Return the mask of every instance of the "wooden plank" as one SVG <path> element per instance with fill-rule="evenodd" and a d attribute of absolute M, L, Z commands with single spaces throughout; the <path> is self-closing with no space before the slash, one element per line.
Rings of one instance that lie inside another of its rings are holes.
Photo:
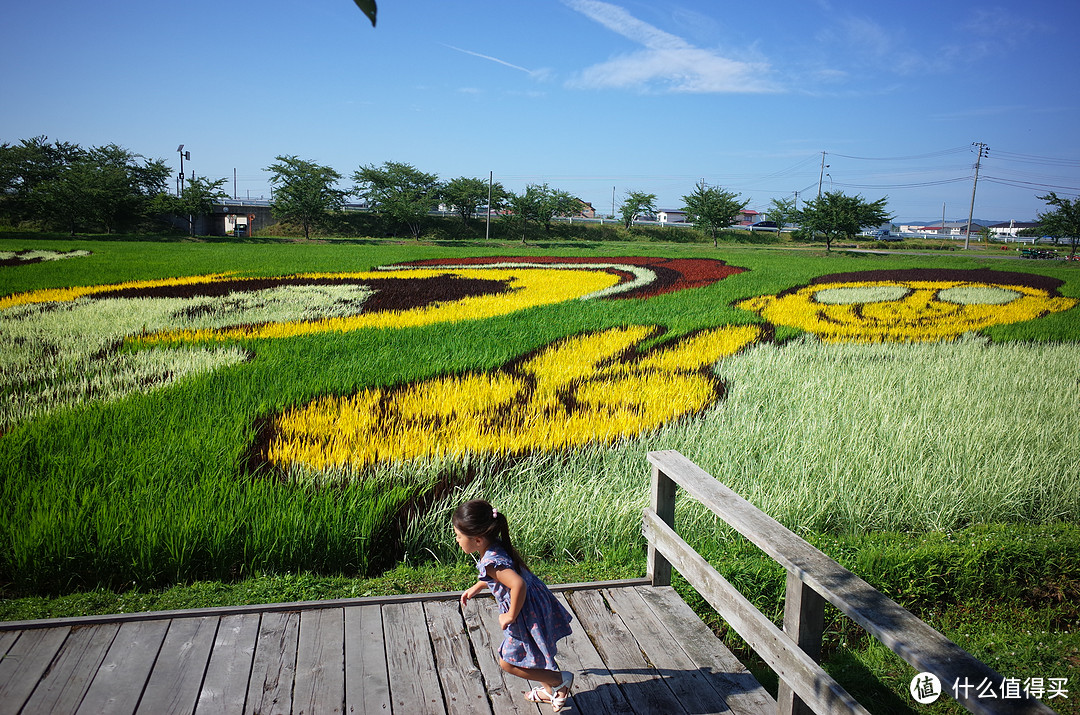
<path fill-rule="evenodd" d="M 207 667 L 219 620 L 216 616 L 196 619 L 183 619 L 170 622 L 169 628 L 137 711 L 144 715 L 190 714 L 194 711 Z"/>
<path fill-rule="evenodd" d="M 454 599 L 459 596 L 461 592 L 434 592 L 415 594 L 402 594 L 383 596 L 265 604 L 258 604 L 161 611 L 16 621 L 0 621 L 0 633 L 49 627 L 91 625 L 136 621 L 235 615 L 309 610 L 336 607 L 348 607 L 364 605 L 383 605 L 399 603 Z M 642 585 L 650 582 L 646 577 L 590 583 L 555 584 L 548 587 L 554 592 L 601 588 Z M 0 652 L 3 652 L 3 636 L 0 636 Z"/>
<path fill-rule="evenodd" d="M 290 715 L 293 708 L 293 693 L 297 664 L 297 647 L 301 619 L 300 612 L 276 612 L 263 615 L 260 621 L 250 672 L 247 682 L 245 713 L 257 713 L 261 715 Z"/>
<path fill-rule="evenodd" d="M 48 629 L 23 632 L 0 659 L 0 712 L 18 712 L 25 703 L 54 659 L 70 632 L 70 627 Z"/>
<path fill-rule="evenodd" d="M 820 657 L 824 624 L 824 610 L 825 600 L 802 581 L 797 574 L 789 572 L 786 579 L 785 608 L 783 630 L 808 655 L 816 662 L 820 662 Z M 813 715 L 812 711 L 791 689 L 784 681 L 779 681 L 777 715 Z"/>
<path fill-rule="evenodd" d="M 344 610 L 340 607 L 301 612 L 300 637 L 298 647 L 296 679 L 293 700 L 293 714 L 298 715 L 314 715 L 340 713 L 344 711 L 345 690 L 344 677 Z"/>
<path fill-rule="evenodd" d="M 674 529 L 676 485 L 660 468 L 654 465 L 651 472 L 651 505 L 654 512 L 666 523 Z M 671 582 L 671 564 L 649 542 L 647 553 L 647 571 L 652 586 L 669 586 Z"/>
<path fill-rule="evenodd" d="M 608 715 L 620 715 L 635 712 L 593 644 L 581 620 L 564 594 L 557 594 L 557 598 L 574 616 L 571 634 L 559 643 L 558 660 L 560 667 L 576 674 L 569 703 L 573 703 L 576 713 L 600 713 Z"/>
<path fill-rule="evenodd" d="M 0 632 L 0 657 L 6 654 L 9 648 L 17 641 L 21 634 L 21 629 L 13 630 Z"/>
<path fill-rule="evenodd" d="M 420 715 L 444 715 L 445 711 L 441 689 L 438 679 L 424 615 L 422 603 L 400 603 L 383 606 L 383 623 L 393 712 Z"/>
<path fill-rule="evenodd" d="M 167 620 L 128 623 L 121 626 L 76 712 L 79 715 L 131 714 L 135 710 L 167 632 L 169 624 Z"/>
<path fill-rule="evenodd" d="M 22 709 L 22 715 L 43 715 L 49 713 L 71 713 L 75 711 L 90 685 L 92 678 L 96 674 L 120 628 L 120 624 L 106 624 L 92 627 L 73 627 L 49 670 Z"/>
<path fill-rule="evenodd" d="M 944 684 L 964 680 L 980 682 L 985 678 L 994 684 L 999 691 L 1004 677 L 967 652 L 848 570 L 780 524 L 676 451 L 667 450 L 648 453 L 649 462 L 687 491 L 770 556 L 920 672 L 934 673 Z M 978 697 L 974 689 L 959 701 L 965 708 L 976 713 L 1053 713 L 1050 709 L 1035 699 L 1005 701 Z"/>
<path fill-rule="evenodd" d="M 660 675 L 646 660 L 639 645 L 618 615 L 609 610 L 599 592 L 591 591 L 569 593 L 568 599 L 580 623 L 586 631 L 604 662 L 635 712 L 644 715 L 652 713 L 663 713 L 673 715 L 686 712 Z"/>
<path fill-rule="evenodd" d="M 498 651 L 503 639 L 503 633 L 498 624 L 498 609 L 490 595 L 473 598 L 464 611 L 464 617 L 477 663 L 484 681 L 491 708 L 498 715 L 538 715 L 538 706 L 523 699 L 524 692 L 531 688 L 531 684 L 505 672 L 499 664 Z"/>
<path fill-rule="evenodd" d="M 195 711 L 196 715 L 233 715 L 244 710 L 261 617 L 257 614 L 239 614 L 221 618 L 215 638 L 206 675 Z"/>
<path fill-rule="evenodd" d="M 673 644 L 677 643 L 690 658 L 698 669 L 712 682 L 717 691 L 723 693 L 728 706 L 735 715 L 775 715 L 776 702 L 750 672 L 713 633 L 682 598 L 671 587 L 655 588 L 646 586 L 635 589 L 648 604 L 670 633 Z"/>
<path fill-rule="evenodd" d="M 723 695 L 714 688 L 712 683 L 680 647 L 677 639 L 685 638 L 684 633 L 673 636 L 659 620 L 650 607 L 637 592 L 625 589 L 616 589 L 600 592 L 640 646 L 650 664 L 657 670 L 674 695 L 689 713 L 715 715 L 730 711 Z"/>
<path fill-rule="evenodd" d="M 646 508 L 642 532 L 668 557 L 672 564 L 732 627 L 795 692 L 817 712 L 851 712 L 868 715 L 864 708 L 786 635 L 754 607 L 749 601 L 664 523 Z"/>
<path fill-rule="evenodd" d="M 376 604 L 348 607 L 344 609 L 345 645 L 345 711 L 351 715 L 388 715 L 391 711 L 391 702 L 383 632 L 381 608 Z"/>
<path fill-rule="evenodd" d="M 462 614 L 458 601 L 431 601 L 423 604 L 447 713 L 451 715 L 467 715 L 471 713 L 492 713 L 481 671 L 473 657 Z"/>

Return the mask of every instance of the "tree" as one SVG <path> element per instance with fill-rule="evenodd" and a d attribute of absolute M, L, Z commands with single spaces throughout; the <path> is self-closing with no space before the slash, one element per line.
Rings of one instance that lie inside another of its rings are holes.
<path fill-rule="evenodd" d="M 795 207 L 795 199 L 779 199 L 773 198 L 765 215 L 769 221 L 776 223 L 778 236 L 785 225 L 797 221 L 798 213 Z"/>
<path fill-rule="evenodd" d="M 149 160 L 115 144 L 103 146 L 90 148 L 86 160 L 93 167 L 91 192 L 94 201 L 96 218 L 105 226 L 107 233 L 123 229 L 150 215 L 152 201 L 156 195 L 164 191 L 171 171 L 163 159 Z"/>
<path fill-rule="evenodd" d="M 543 226 L 546 232 L 550 232 L 553 219 L 557 216 L 572 216 L 579 213 L 583 202 L 568 192 L 557 189 L 552 189 L 545 183 L 538 186 L 528 187 L 536 190 L 537 200 L 536 211 L 538 220 Z"/>
<path fill-rule="evenodd" d="M 35 197 L 34 193 L 43 183 L 57 178 L 66 166 L 86 154 L 78 145 L 56 141 L 50 144 L 45 136 L 39 136 L 14 144 L 0 143 L 0 216 L 15 224 L 25 220 L 49 218 L 39 214 L 41 207 L 40 194 Z"/>
<path fill-rule="evenodd" d="M 812 233 L 819 232 L 825 236 L 827 251 L 831 250 L 831 242 L 841 236 L 851 241 L 863 227 L 878 226 L 892 220 L 892 216 L 886 211 L 887 197 L 868 203 L 860 196 L 849 196 L 839 192 L 826 192 L 821 196 L 806 202 L 803 209 L 799 213 L 799 220 L 803 227 Z"/>
<path fill-rule="evenodd" d="M 270 181 L 273 187 L 273 199 L 271 203 L 271 212 L 276 218 L 301 224 L 306 239 L 310 238 L 310 227 L 319 225 L 329 211 L 342 209 L 347 192 L 334 187 L 343 176 L 330 167 L 321 165 L 289 155 L 276 156 L 276 162 L 264 170 L 271 172 Z"/>
<path fill-rule="evenodd" d="M 146 218 L 153 212 L 156 197 L 164 190 L 170 170 L 163 160 L 148 160 L 115 144 L 83 150 L 52 172 L 52 176 L 36 183 L 30 193 L 34 215 L 47 222 L 61 225 L 73 234 L 81 227 L 102 226 L 109 233 L 126 228 Z"/>
<path fill-rule="evenodd" d="M 355 194 L 367 200 L 375 210 L 385 214 L 407 226 L 415 239 L 419 240 L 428 213 L 438 205 L 442 192 L 442 186 L 436 174 L 423 173 L 410 164 L 386 161 L 382 167 L 362 166 L 352 175 L 358 185 L 352 190 Z"/>
<path fill-rule="evenodd" d="M 1080 237 L 1080 197 L 1072 199 L 1058 197 L 1054 191 L 1046 195 L 1037 197 L 1049 206 L 1056 207 L 1055 210 L 1040 213 L 1037 218 L 1042 234 L 1060 238 L 1066 237 L 1071 238 L 1071 246 L 1070 255 L 1076 255 L 1077 242 Z"/>
<path fill-rule="evenodd" d="M 73 236 L 79 228 L 90 224 L 94 217 L 95 210 L 94 187 L 95 180 L 93 165 L 84 158 L 67 165 L 57 176 L 38 183 L 32 190 L 32 202 L 35 207 L 34 212 L 49 223 L 61 226 Z"/>
<path fill-rule="evenodd" d="M 683 196 L 688 220 L 709 230 L 714 240 L 714 247 L 717 247 L 717 231 L 728 227 L 735 223 L 739 213 L 749 204 L 749 199 L 739 202 L 739 194 L 723 190 L 719 187 L 709 187 L 701 180 L 692 194 Z"/>
<path fill-rule="evenodd" d="M 193 175 L 186 184 L 179 197 L 164 193 L 159 194 L 155 201 L 155 213 L 187 217 L 189 236 L 194 234 L 194 217 L 212 214 L 214 204 L 228 198 L 228 194 L 221 190 L 227 180 L 223 178 L 213 181 L 207 178 Z"/>
<path fill-rule="evenodd" d="M 634 191 L 628 191 L 625 199 L 619 209 L 619 215 L 626 229 L 630 228 L 635 220 L 641 216 L 655 214 L 657 210 L 655 202 L 657 198 L 656 194 Z"/>
<path fill-rule="evenodd" d="M 527 225 L 530 220 L 539 222 L 540 218 L 541 204 L 543 200 L 543 187 L 536 185 L 528 185 L 523 193 L 508 192 L 507 203 L 511 212 L 503 216 L 503 220 L 511 230 L 521 229 L 522 243 L 526 243 Z"/>
<path fill-rule="evenodd" d="M 475 214 L 479 206 L 488 205 L 489 193 L 489 182 L 479 178 L 471 178 L 462 176 L 448 181 L 443 187 L 442 199 L 458 213 L 462 220 L 463 224 L 467 225 L 469 218 Z M 490 203 L 489 210 L 493 207 L 500 206 L 506 197 L 506 191 L 498 181 L 490 184 Z"/>

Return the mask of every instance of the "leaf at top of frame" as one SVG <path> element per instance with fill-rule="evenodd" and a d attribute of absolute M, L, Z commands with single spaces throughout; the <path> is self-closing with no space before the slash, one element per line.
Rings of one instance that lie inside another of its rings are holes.
<path fill-rule="evenodd" d="M 373 27 L 376 25 L 376 20 L 377 8 L 375 0 L 354 0 L 356 5 L 365 13 L 370 20 Z"/>

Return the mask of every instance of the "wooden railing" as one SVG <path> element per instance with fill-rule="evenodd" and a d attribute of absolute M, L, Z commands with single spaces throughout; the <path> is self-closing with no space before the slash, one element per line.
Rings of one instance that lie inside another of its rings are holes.
<path fill-rule="evenodd" d="M 825 602 L 832 604 L 920 672 L 930 673 L 938 677 L 943 693 L 974 713 L 1053 713 L 1050 709 L 1021 690 L 1017 695 L 1005 690 L 1002 676 L 734 492 L 676 451 L 658 451 L 647 455 L 652 467 L 652 506 L 644 511 L 643 531 L 648 543 L 648 575 L 653 585 L 669 585 L 673 566 L 779 676 L 778 713 L 865 713 L 869 712 L 819 666 Z M 675 493 L 681 487 L 786 569 L 787 575 L 783 630 L 775 626 L 674 531 Z M 988 698 L 986 689 L 987 683 L 998 697 Z"/>

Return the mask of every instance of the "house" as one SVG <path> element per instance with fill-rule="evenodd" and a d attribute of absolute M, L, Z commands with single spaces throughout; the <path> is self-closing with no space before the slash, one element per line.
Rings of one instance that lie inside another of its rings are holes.
<path fill-rule="evenodd" d="M 738 225 L 745 226 L 749 226 L 761 220 L 762 215 L 757 211 L 746 209 L 742 209 L 739 213 L 736 223 Z"/>
<path fill-rule="evenodd" d="M 1021 230 L 1038 228 L 1039 222 L 1019 222 L 1011 219 L 1009 222 L 1005 222 L 994 224 L 989 227 L 993 238 L 997 239 L 1016 238 L 1019 236 Z"/>
<path fill-rule="evenodd" d="M 939 222 L 927 224 L 903 224 L 899 226 L 899 232 L 906 234 L 915 234 L 934 235 L 947 238 L 962 238 L 967 230 L 967 220 L 962 221 L 948 221 L 943 224 Z M 971 228 L 972 235 L 976 234 L 983 226 L 985 222 L 972 221 Z"/>
<path fill-rule="evenodd" d="M 661 210 L 657 212 L 657 221 L 660 223 L 683 223 L 687 221 L 687 213 L 682 210 Z"/>
<path fill-rule="evenodd" d="M 592 219 L 596 218 L 596 211 L 592 204 L 579 199 L 577 199 L 579 203 L 579 209 L 576 215 L 585 218 Z"/>

